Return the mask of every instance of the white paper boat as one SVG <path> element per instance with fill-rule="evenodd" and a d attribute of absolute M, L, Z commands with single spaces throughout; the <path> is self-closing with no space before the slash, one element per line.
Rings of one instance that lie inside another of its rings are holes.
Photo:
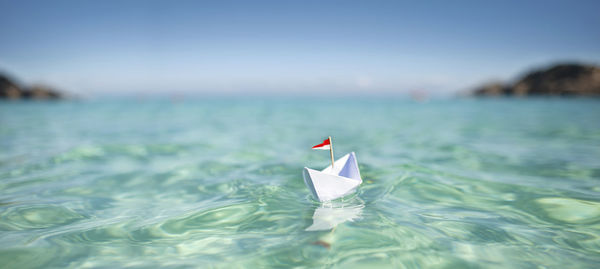
<path fill-rule="evenodd" d="M 338 225 L 345 222 L 349 221 L 353 221 L 359 218 L 364 207 L 364 204 L 360 203 L 361 204 L 349 204 L 343 205 L 335 204 L 324 204 L 316 208 L 314 212 L 312 217 L 313 221 L 312 225 L 305 229 L 307 231 L 317 231 L 330 230 L 334 228 Z"/>
<path fill-rule="evenodd" d="M 304 182 L 315 198 L 322 202 L 336 199 L 354 192 L 355 190 L 362 182 L 355 154 L 356 153 L 350 152 L 334 162 L 334 168 L 332 172 L 331 165 L 321 171 L 319 171 L 305 167 L 303 173 Z"/>

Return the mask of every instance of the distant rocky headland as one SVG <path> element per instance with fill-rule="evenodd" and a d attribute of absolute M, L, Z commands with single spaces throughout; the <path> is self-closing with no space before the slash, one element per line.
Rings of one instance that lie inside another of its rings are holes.
<path fill-rule="evenodd" d="M 41 85 L 26 86 L 20 85 L 14 81 L 14 80 L 3 74 L 0 74 L 0 99 L 34 99 L 38 100 L 59 99 L 65 99 L 66 95 L 62 92 L 47 86 Z"/>
<path fill-rule="evenodd" d="M 530 72 L 514 83 L 505 83 L 499 82 L 489 83 L 472 90 L 471 94 L 475 96 L 591 96 L 600 97 L 600 67 L 591 65 L 575 64 L 558 64 L 545 69 L 541 69 Z"/>

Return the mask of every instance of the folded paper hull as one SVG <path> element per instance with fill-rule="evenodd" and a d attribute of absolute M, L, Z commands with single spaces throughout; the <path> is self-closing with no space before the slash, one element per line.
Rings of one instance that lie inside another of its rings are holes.
<path fill-rule="evenodd" d="M 354 151 L 335 161 L 333 170 L 330 165 L 323 170 L 319 171 L 305 167 L 303 171 L 303 177 L 306 185 L 316 199 L 322 202 L 333 200 L 354 192 L 357 187 L 362 183 Z"/>

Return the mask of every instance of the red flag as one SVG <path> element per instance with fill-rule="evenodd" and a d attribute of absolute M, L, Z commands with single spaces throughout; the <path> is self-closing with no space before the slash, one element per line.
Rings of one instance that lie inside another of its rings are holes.
<path fill-rule="evenodd" d="M 320 144 L 313 146 L 312 149 L 316 149 L 327 150 L 331 149 L 330 142 L 329 138 L 327 138 Z"/>

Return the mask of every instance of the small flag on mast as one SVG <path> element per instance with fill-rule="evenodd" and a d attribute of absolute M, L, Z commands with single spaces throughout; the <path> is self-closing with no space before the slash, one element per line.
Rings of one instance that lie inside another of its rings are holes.
<path fill-rule="evenodd" d="M 332 142 L 331 136 L 330 136 L 326 139 L 320 144 L 313 146 L 312 149 L 330 150 L 331 160 L 331 170 L 333 170 L 334 166 L 334 157 L 332 144 L 331 140 Z"/>
<path fill-rule="evenodd" d="M 312 149 L 329 150 L 331 149 L 330 141 L 329 138 L 327 138 L 320 144 L 313 146 Z"/>

